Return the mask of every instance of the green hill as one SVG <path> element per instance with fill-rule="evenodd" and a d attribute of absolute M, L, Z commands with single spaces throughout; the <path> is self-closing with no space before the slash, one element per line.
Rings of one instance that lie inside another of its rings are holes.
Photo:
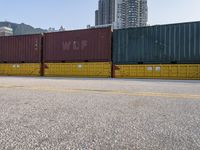
<path fill-rule="evenodd" d="M 14 35 L 18 35 L 33 34 L 37 34 L 45 32 L 46 32 L 48 31 L 40 28 L 35 28 L 29 25 L 27 25 L 23 23 L 19 24 L 10 22 L 0 22 L 0 27 L 4 26 L 9 27 L 13 29 Z"/>

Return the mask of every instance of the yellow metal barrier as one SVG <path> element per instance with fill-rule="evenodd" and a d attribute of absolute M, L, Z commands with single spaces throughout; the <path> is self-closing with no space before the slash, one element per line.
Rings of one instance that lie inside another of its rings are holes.
<path fill-rule="evenodd" d="M 54 76 L 71 77 L 111 77 L 111 71 L 112 63 L 110 62 L 96 62 L 92 63 L 89 62 L 85 63 L 46 63 L 44 68 L 44 76 Z"/>
<path fill-rule="evenodd" d="M 115 65 L 114 68 L 114 76 L 117 78 L 144 78 L 171 79 L 188 79 L 199 80 L 200 78 L 200 64 L 182 64 L 164 65 L 155 64 L 157 65 Z"/>
<path fill-rule="evenodd" d="M 40 76 L 40 66 L 41 66 L 38 62 L 38 64 L 33 63 L 35 64 L 29 63 L 23 63 L 25 64 L 21 63 L 22 64 L 18 63 L 20 64 L 0 64 L 0 75 L 3 76 Z"/>

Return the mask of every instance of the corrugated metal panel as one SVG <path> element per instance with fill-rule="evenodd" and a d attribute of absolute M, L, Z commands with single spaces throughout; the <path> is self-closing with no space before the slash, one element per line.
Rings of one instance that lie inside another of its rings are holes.
<path fill-rule="evenodd" d="M 140 63 L 149 64 L 166 63 L 164 64 L 177 63 L 193 63 L 200 63 L 200 22 L 191 22 L 193 23 L 188 23 L 165 25 L 153 26 L 149 27 L 131 28 L 118 30 L 114 30 L 113 37 L 113 60 L 115 64 L 136 64 Z"/>
<path fill-rule="evenodd" d="M 19 63 L 23 62 L 28 63 L 39 63 L 41 60 L 41 40 L 42 36 L 40 35 L 24 35 L 20 36 L 14 36 L 4 37 L 0 37 L 0 53 L 1 55 L 0 60 L 1 64 L 2 62 L 13 63 Z"/>
<path fill-rule="evenodd" d="M 53 33 L 49 33 L 45 34 L 44 39 L 44 62 L 104 62 L 111 61 L 111 28 L 101 28 L 97 29 L 94 29 L 78 30 L 62 32 Z"/>
<path fill-rule="evenodd" d="M 3 54 L 1 49 L 2 45 L 0 41 L 0 64 L 2 62 L 3 58 Z"/>
<path fill-rule="evenodd" d="M 111 67 L 112 63 L 108 62 L 97 62 L 93 63 L 46 63 L 45 66 L 45 76 L 55 76 L 72 77 L 111 77 Z"/>
<path fill-rule="evenodd" d="M 118 78 L 144 78 L 171 79 L 194 79 L 199 80 L 200 78 L 200 64 L 182 64 L 166 65 L 168 64 L 162 65 L 155 65 L 151 64 L 153 65 L 115 65 L 115 77 Z"/>
<path fill-rule="evenodd" d="M 40 68 L 41 68 L 39 63 L 37 64 L 33 63 L 35 64 L 29 63 L 31 64 L 0 64 L 0 75 L 3 76 L 40 76 Z"/>

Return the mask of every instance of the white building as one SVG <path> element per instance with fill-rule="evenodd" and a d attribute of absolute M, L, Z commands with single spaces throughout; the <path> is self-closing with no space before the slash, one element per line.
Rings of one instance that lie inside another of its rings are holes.
<path fill-rule="evenodd" d="M 139 7 L 139 26 L 147 26 L 148 18 L 148 7 L 147 0 L 140 0 Z"/>
<path fill-rule="evenodd" d="M 13 34 L 13 29 L 8 27 L 0 27 L 0 36 L 12 36 Z"/>
<path fill-rule="evenodd" d="M 148 17 L 148 9 L 147 0 L 111 0 L 99 0 L 99 8 L 95 13 L 95 25 L 113 24 L 114 28 L 116 29 L 134 27 L 138 27 L 145 26 L 147 25 Z M 110 10 L 110 11 L 108 10 L 109 8 Z"/>
<path fill-rule="evenodd" d="M 115 24 L 114 28 L 118 28 L 117 29 L 121 28 L 138 27 L 145 26 L 147 25 L 148 17 L 148 11 L 147 0 L 116 0 L 115 9 Z"/>

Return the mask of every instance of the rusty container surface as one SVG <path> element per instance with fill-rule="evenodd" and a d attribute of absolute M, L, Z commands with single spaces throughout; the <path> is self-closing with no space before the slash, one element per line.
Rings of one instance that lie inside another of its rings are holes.
<path fill-rule="evenodd" d="M 99 28 L 97 29 L 90 29 L 78 30 L 61 32 L 47 33 L 44 36 L 44 62 L 52 63 L 53 62 L 57 62 L 55 63 L 62 62 L 110 62 L 111 60 L 111 37 L 112 35 L 111 28 Z"/>
<path fill-rule="evenodd" d="M 0 37 L 0 62 L 3 63 L 40 63 L 41 61 L 41 43 L 42 35 L 38 35 L 26 35 L 14 36 L 4 37 Z"/>

